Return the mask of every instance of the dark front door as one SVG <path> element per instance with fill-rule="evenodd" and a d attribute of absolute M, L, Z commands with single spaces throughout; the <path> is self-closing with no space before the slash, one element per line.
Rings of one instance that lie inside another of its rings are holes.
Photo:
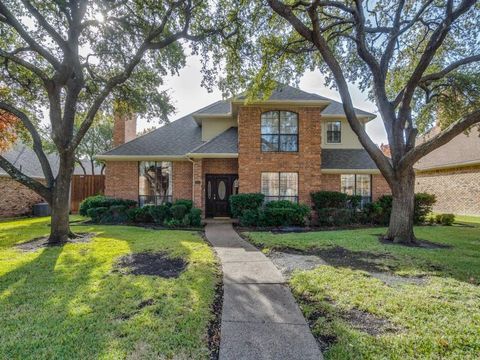
<path fill-rule="evenodd" d="M 226 217 L 230 216 L 229 197 L 233 194 L 234 182 L 239 176 L 233 174 L 221 175 L 213 175 L 207 174 L 206 177 L 205 195 L 206 203 L 206 217 Z"/>

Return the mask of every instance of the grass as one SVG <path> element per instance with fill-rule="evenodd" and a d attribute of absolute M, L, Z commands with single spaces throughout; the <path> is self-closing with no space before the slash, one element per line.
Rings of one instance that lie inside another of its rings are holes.
<path fill-rule="evenodd" d="M 211 249 L 197 233 L 185 231 L 159 231 L 127 226 L 73 226 L 75 232 L 95 232 L 96 236 L 88 243 L 71 243 L 60 247 L 46 248 L 31 252 L 19 251 L 14 245 L 48 233 L 49 218 L 36 218 L 0 222 L 0 317 L 2 321 L 0 328 L 0 358 L 11 359 L 89 359 L 156 358 L 205 359 L 210 357 L 207 342 L 207 327 L 213 316 L 211 310 L 219 275 L 216 259 Z M 116 262 L 122 255 L 144 251 L 164 251 L 174 257 L 181 257 L 188 261 L 188 268 L 177 278 L 166 279 L 152 276 L 123 275 L 113 271 Z M 145 300 L 149 300 L 149 306 L 140 306 Z"/>
<path fill-rule="evenodd" d="M 307 252 L 313 249 L 339 246 L 352 251 L 365 251 L 380 255 L 377 261 L 393 269 L 398 276 L 425 276 L 425 282 L 421 284 L 407 283 L 389 285 L 365 272 L 354 268 L 323 265 L 313 270 L 295 272 L 290 280 L 290 285 L 307 318 L 311 319 L 313 332 L 319 339 L 336 339 L 325 353 L 327 359 L 478 359 L 480 355 L 480 253 L 480 218 L 470 217 L 458 217 L 455 225 L 450 227 L 436 226 L 416 227 L 417 238 L 451 246 L 450 248 L 428 249 L 381 244 L 377 236 L 386 230 L 378 228 L 338 231 L 327 231 L 278 235 L 265 232 L 246 233 L 252 242 L 266 251 L 289 248 Z M 346 315 L 353 310 L 357 310 L 385 320 L 399 330 L 372 335 L 359 329 Z"/>

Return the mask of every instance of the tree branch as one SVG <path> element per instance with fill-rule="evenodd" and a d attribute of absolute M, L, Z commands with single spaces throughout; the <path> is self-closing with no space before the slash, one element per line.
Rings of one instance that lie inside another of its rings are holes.
<path fill-rule="evenodd" d="M 429 74 L 421 78 L 422 79 L 418 82 L 421 83 L 428 84 L 429 82 L 441 79 L 442 78 L 452 71 L 456 70 L 458 67 L 475 62 L 480 62 L 480 54 L 476 55 L 475 55 L 461 59 L 452 63 L 440 71 L 438 72 Z"/>
<path fill-rule="evenodd" d="M 14 55 L 15 52 L 5 52 L 4 50 L 0 49 L 0 57 L 10 60 L 23 67 L 29 70 L 35 74 L 45 83 L 49 81 L 49 79 L 47 75 L 39 68 L 32 64 Z"/>
<path fill-rule="evenodd" d="M 5 172 L 10 175 L 11 178 L 32 189 L 45 199 L 47 202 L 51 203 L 52 199 L 52 195 L 51 190 L 38 181 L 26 175 L 20 171 L 1 155 L 0 156 L 0 167 L 4 169 Z"/>
<path fill-rule="evenodd" d="M 0 0 L 0 14 L 5 18 L 4 23 L 6 23 L 15 29 L 17 32 L 32 49 L 39 54 L 44 58 L 56 69 L 60 69 L 61 65 L 59 61 L 53 55 L 34 40 L 23 27 L 18 20 L 8 9 L 3 2 Z"/>
<path fill-rule="evenodd" d="M 480 109 L 472 112 L 452 124 L 444 130 L 427 141 L 417 146 L 406 153 L 401 160 L 399 164 L 399 168 L 405 168 L 414 164 L 420 159 L 431 152 L 445 144 L 461 133 L 465 131 L 475 124 L 480 123 Z"/>
<path fill-rule="evenodd" d="M 50 187 L 54 184 L 54 178 L 52 170 L 49 162 L 45 153 L 43 149 L 41 138 L 33 123 L 31 122 L 29 118 L 25 113 L 11 105 L 4 102 L 0 100 L 0 109 L 1 109 L 13 115 L 19 119 L 31 135 L 33 142 L 33 149 L 40 163 L 47 182 L 47 186 Z"/>

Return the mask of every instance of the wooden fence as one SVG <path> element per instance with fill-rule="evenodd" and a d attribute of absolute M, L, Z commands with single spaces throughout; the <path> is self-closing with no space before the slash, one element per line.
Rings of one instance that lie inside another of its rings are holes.
<path fill-rule="evenodd" d="M 72 213 L 77 213 L 79 208 L 80 203 L 87 197 L 94 195 L 100 194 L 104 194 L 105 184 L 105 175 L 74 175 L 72 179 L 71 190 L 71 203 L 70 207 Z"/>

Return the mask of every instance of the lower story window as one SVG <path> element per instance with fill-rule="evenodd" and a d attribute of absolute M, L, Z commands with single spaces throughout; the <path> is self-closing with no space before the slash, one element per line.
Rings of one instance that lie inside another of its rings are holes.
<path fill-rule="evenodd" d="M 351 195 L 357 195 L 362 196 L 361 203 L 362 208 L 364 204 L 371 202 L 372 198 L 371 189 L 372 179 L 370 174 L 341 174 L 341 192 Z"/>
<path fill-rule="evenodd" d="M 167 202 L 171 202 L 172 198 L 172 162 L 143 161 L 139 163 L 139 206 L 150 205 L 159 205 Z"/>
<path fill-rule="evenodd" d="M 298 173 L 290 172 L 262 172 L 261 177 L 261 191 L 265 196 L 265 201 L 284 200 L 289 200 L 293 202 L 298 202 Z"/>

